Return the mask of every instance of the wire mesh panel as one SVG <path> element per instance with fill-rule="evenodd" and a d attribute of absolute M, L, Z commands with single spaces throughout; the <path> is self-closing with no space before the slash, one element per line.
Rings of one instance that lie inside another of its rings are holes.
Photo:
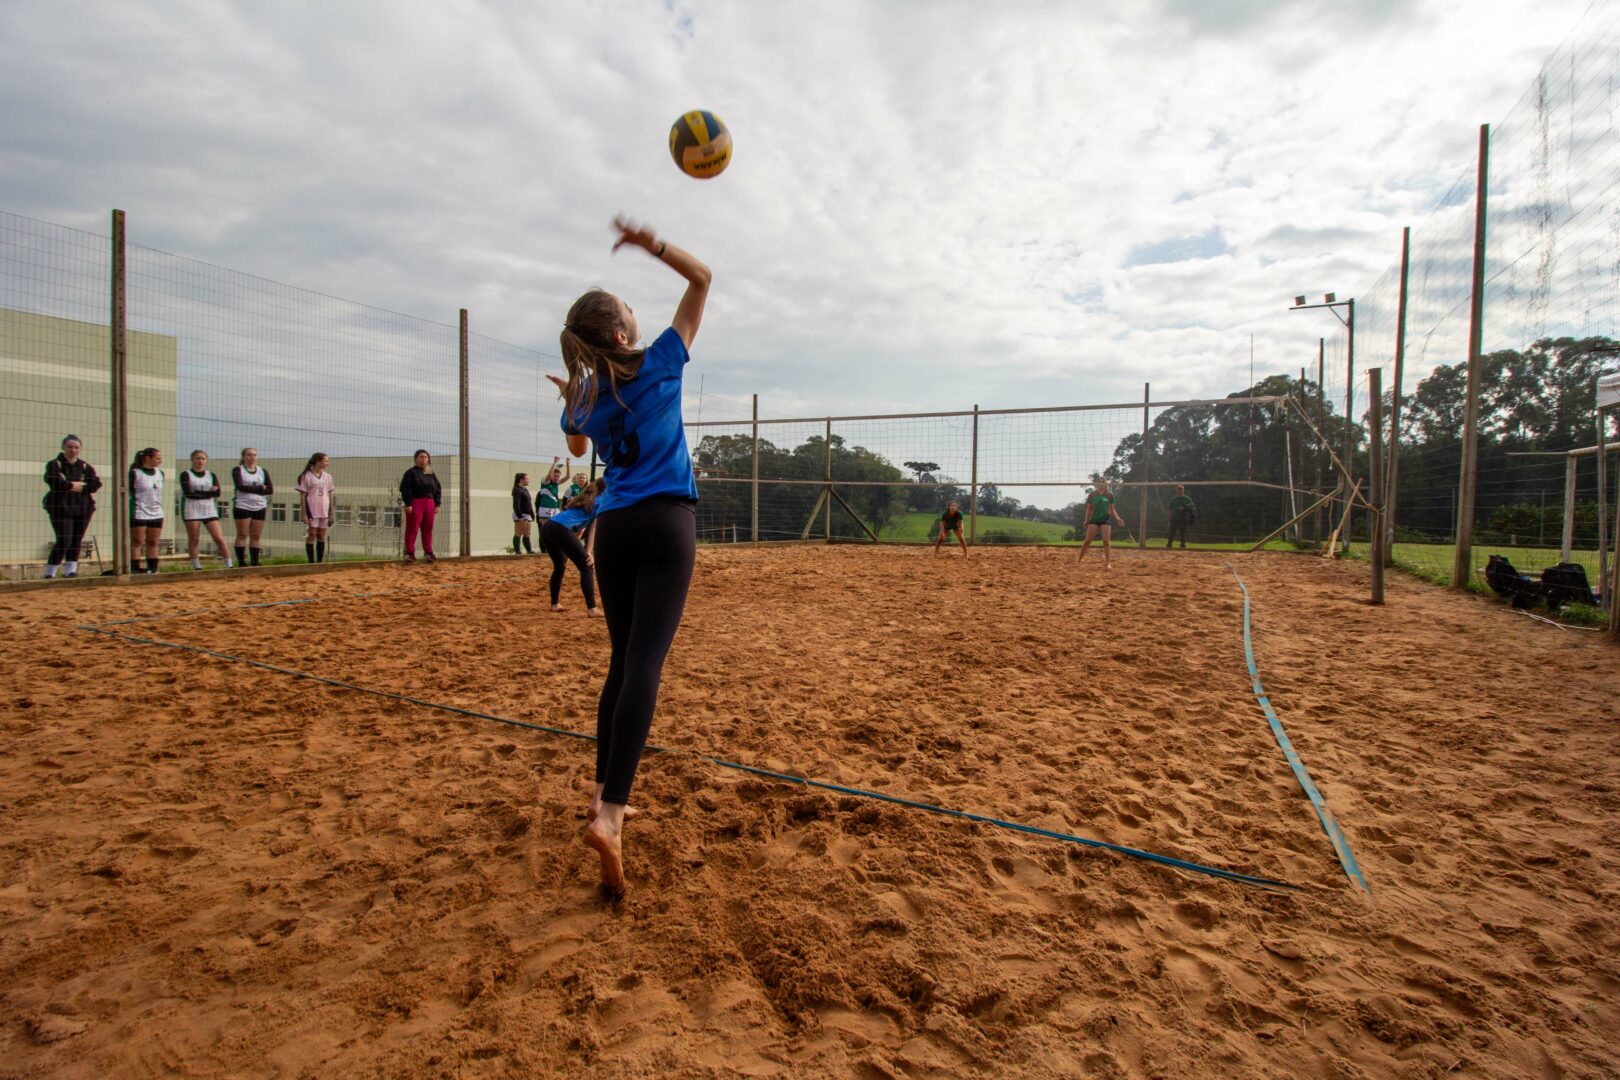
<path fill-rule="evenodd" d="M 1478 453 L 1471 570 L 1476 578 L 1492 554 L 1510 553 L 1522 569 L 1538 570 L 1559 560 L 1543 520 L 1596 516 L 1596 463 L 1587 460 L 1577 479 L 1574 502 L 1566 508 L 1563 452 L 1596 442 L 1593 385 L 1620 330 L 1620 205 L 1612 195 L 1620 186 L 1620 4 L 1595 3 L 1506 117 L 1489 129 Z M 1412 230 L 1403 415 L 1396 514 L 1396 560 L 1436 574 L 1450 563 L 1456 538 L 1473 272 L 1478 163 L 1468 163 L 1428 219 Z M 1360 304 L 1355 345 L 1362 357 L 1392 374 L 1399 283 L 1398 263 L 1382 275 Z M 1573 546 L 1595 545 L 1583 532 Z"/>
<path fill-rule="evenodd" d="M 80 553 L 87 572 L 110 566 L 111 534 L 111 400 L 109 315 L 110 243 L 108 238 L 0 212 L 0 577 L 24 577 L 42 574 L 56 535 L 44 505 L 46 463 L 58 455 L 65 435 L 77 435 L 82 442 L 82 456 L 107 487 L 99 493 L 87 493 L 96 503 Z M 172 391 L 173 373 L 162 369 L 156 341 L 132 336 L 130 382 L 148 392 Z"/>
<path fill-rule="evenodd" d="M 260 544 L 268 559 L 380 557 L 398 554 L 407 513 L 399 487 L 417 449 L 429 451 L 442 494 L 431 528 L 434 550 L 453 554 L 456 529 L 459 346 L 457 328 L 303 290 L 132 244 L 129 255 L 128 310 L 133 374 L 148 364 L 155 382 L 131 384 L 129 395 L 131 453 L 151 446 L 162 454 L 168 512 L 160 551 L 181 552 L 188 545 L 178 480 L 198 449 L 208 455 L 202 470 L 218 478 L 225 527 L 236 541 L 233 469 L 252 448 L 272 487 Z M 326 473 L 335 482 L 329 506 L 309 502 L 298 489 L 306 468 L 318 454 L 327 455 Z M 146 361 L 136 360 L 136 340 L 145 342 Z M 329 520 L 323 535 L 309 516 Z"/>
<path fill-rule="evenodd" d="M 531 499 L 537 495 L 554 465 L 563 473 L 558 495 L 564 496 L 576 480 L 589 481 L 592 467 L 589 459 L 571 459 L 559 422 L 562 406 L 556 387 L 544 376 L 562 372 L 562 361 L 556 354 L 503 342 L 477 333 L 469 333 L 469 402 L 471 553 L 478 556 L 512 550 L 513 495 L 520 475 L 526 479 Z"/>

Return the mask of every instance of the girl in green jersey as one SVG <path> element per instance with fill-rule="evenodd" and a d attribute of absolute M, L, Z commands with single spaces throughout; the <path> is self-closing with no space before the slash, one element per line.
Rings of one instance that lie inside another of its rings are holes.
<path fill-rule="evenodd" d="M 1085 537 L 1079 558 L 1083 559 L 1092 542 L 1100 535 L 1104 551 L 1105 567 L 1110 566 L 1110 541 L 1112 524 L 1116 523 L 1123 528 L 1126 524 L 1119 514 L 1115 505 L 1115 499 L 1106 480 L 1098 480 L 1092 493 L 1085 501 Z"/>

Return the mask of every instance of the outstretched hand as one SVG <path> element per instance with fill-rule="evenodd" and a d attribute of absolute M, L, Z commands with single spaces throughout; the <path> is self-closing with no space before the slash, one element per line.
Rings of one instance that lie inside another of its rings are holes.
<path fill-rule="evenodd" d="M 621 247 L 627 245 L 638 246 L 650 252 L 654 250 L 658 243 L 656 232 L 651 226 L 639 224 L 621 214 L 613 219 L 612 228 L 620 234 L 612 249 L 615 253 Z"/>

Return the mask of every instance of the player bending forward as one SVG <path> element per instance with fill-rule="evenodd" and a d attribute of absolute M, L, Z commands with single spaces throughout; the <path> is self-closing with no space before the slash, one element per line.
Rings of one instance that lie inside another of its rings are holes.
<path fill-rule="evenodd" d="M 964 556 L 969 554 L 962 529 L 963 516 L 955 500 L 948 502 L 946 509 L 938 520 L 939 525 L 934 552 L 937 557 L 942 544 L 946 542 L 948 532 L 953 533 L 961 546 Z"/>
<path fill-rule="evenodd" d="M 1086 528 L 1084 540 L 1079 556 L 1082 561 L 1093 540 L 1100 534 L 1104 553 L 1105 567 L 1110 567 L 1110 543 L 1112 522 L 1122 527 L 1126 524 L 1117 511 L 1114 496 L 1110 493 L 1108 481 L 1098 479 L 1094 492 L 1086 499 Z"/>

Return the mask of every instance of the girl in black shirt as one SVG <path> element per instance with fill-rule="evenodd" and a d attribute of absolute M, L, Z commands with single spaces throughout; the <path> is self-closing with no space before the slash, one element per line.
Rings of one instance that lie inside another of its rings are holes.
<path fill-rule="evenodd" d="M 513 554 L 534 553 L 530 539 L 535 513 L 534 503 L 529 487 L 529 479 L 527 473 L 518 473 L 515 477 L 512 491 L 514 532 L 513 541 Z"/>
<path fill-rule="evenodd" d="M 54 579 L 65 562 L 65 578 L 77 578 L 80 548 L 96 507 L 93 494 L 101 488 L 101 482 L 94 469 L 80 458 L 82 443 L 76 435 L 67 435 L 62 441 L 60 454 L 45 466 L 44 481 L 49 489 L 42 503 L 56 536 L 48 558 L 45 574 L 46 579 Z"/>

